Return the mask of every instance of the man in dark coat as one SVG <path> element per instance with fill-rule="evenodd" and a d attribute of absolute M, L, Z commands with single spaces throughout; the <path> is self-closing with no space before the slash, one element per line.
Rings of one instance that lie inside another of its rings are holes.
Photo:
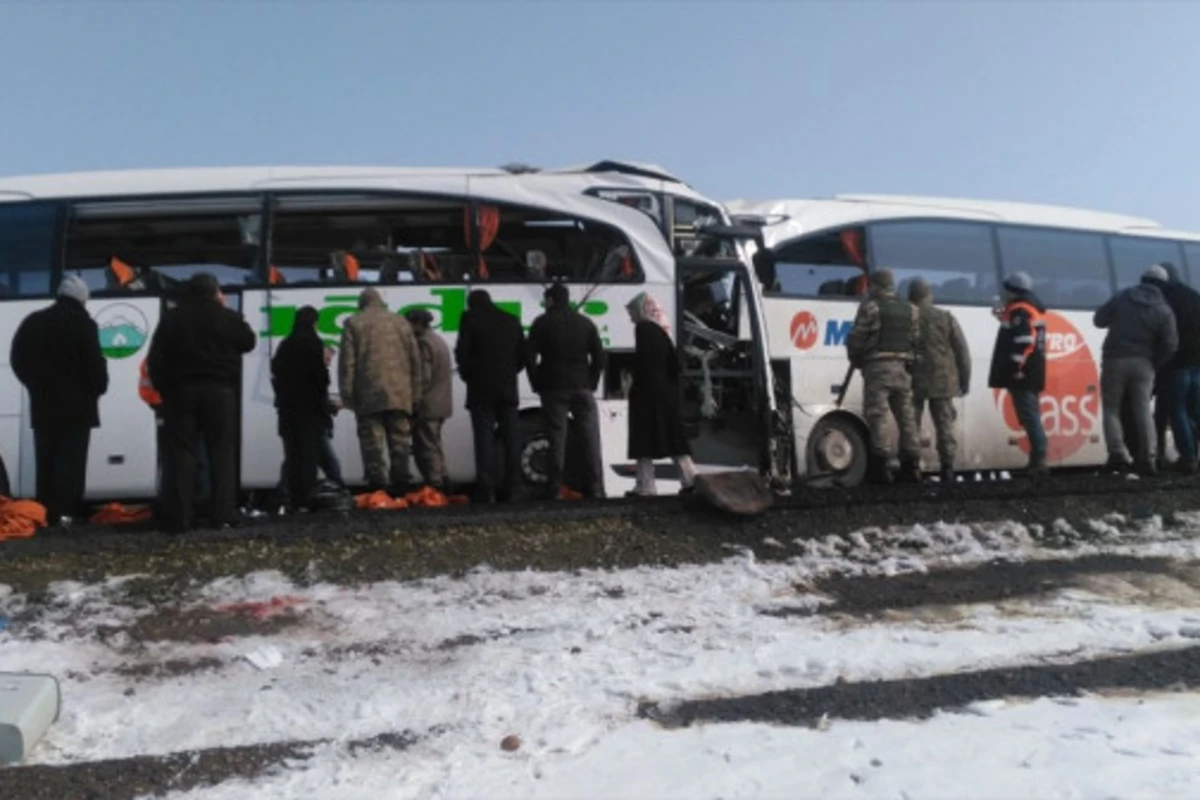
<path fill-rule="evenodd" d="M 1032 279 L 1024 271 L 1007 276 L 1003 284 L 1005 292 L 1004 305 L 995 311 L 1000 323 L 989 373 L 989 388 L 1000 388 L 1009 392 L 1019 421 L 1026 432 L 1030 445 L 1028 471 L 1031 477 L 1047 473 L 1046 457 L 1047 441 L 1040 411 L 1040 393 L 1044 390 L 1046 377 L 1046 348 L 1045 307 L 1032 290 Z"/>
<path fill-rule="evenodd" d="M 460 375 L 467 387 L 466 405 L 472 420 L 477 485 L 481 502 L 490 503 L 496 500 L 497 480 L 494 441 L 498 431 L 504 452 L 504 476 L 503 499 L 514 499 L 521 476 L 518 404 L 518 377 L 525 365 L 525 338 L 519 319 L 497 307 L 486 290 L 473 290 L 468 297 L 468 310 L 463 314 L 455 350 L 455 358 Z"/>
<path fill-rule="evenodd" d="M 1156 475 L 1156 438 L 1151 407 L 1151 396 L 1156 371 L 1169 364 L 1178 346 L 1176 319 L 1159 286 L 1168 282 L 1168 274 L 1160 265 L 1153 265 L 1144 274 L 1138 285 L 1122 290 L 1095 312 L 1094 323 L 1097 327 L 1108 330 L 1102 349 L 1101 382 L 1104 428 L 1110 468 L 1124 472 L 1133 464 L 1125 440 L 1121 411 L 1126 398 L 1131 398 L 1139 450 L 1136 460 L 1136 470 L 1143 475 Z"/>
<path fill-rule="evenodd" d="M 91 429 L 99 426 L 98 402 L 108 389 L 107 365 L 100 347 L 98 327 L 85 308 L 90 290 L 79 276 L 68 276 L 62 281 L 55 304 L 29 315 L 20 325 L 12 342 L 10 362 L 15 374 L 29 392 L 35 444 L 37 501 L 47 508 L 47 519 L 53 524 L 67 523 L 82 512 Z"/>
<path fill-rule="evenodd" d="M 320 450 L 329 421 L 329 373 L 325 361 L 324 346 L 316 330 L 318 312 L 310 305 L 298 310 L 292 332 L 280 345 L 271 363 L 272 379 L 278 416 L 278 430 L 283 443 L 286 468 L 286 494 L 294 508 L 310 508 L 317 483 L 317 472 Z"/>
<path fill-rule="evenodd" d="M 589 473 L 581 490 L 585 497 L 604 497 L 598 413 L 594 393 L 599 384 L 606 358 L 598 330 L 593 322 L 570 306 L 568 288 L 556 282 L 545 291 L 546 312 L 535 320 L 530 330 L 527 352 L 527 367 L 533 388 L 540 396 L 549 431 L 551 450 L 550 454 L 548 495 L 553 499 L 561 498 L 566 452 L 568 413 L 582 433 L 581 439 L 585 450 L 583 461 Z"/>
<path fill-rule="evenodd" d="M 634 297 L 627 307 L 635 328 L 635 352 L 629 396 L 628 457 L 637 461 L 637 480 L 632 496 L 651 496 L 656 494 L 654 459 L 673 458 L 681 472 L 683 491 L 691 491 L 695 475 L 689 443 L 684 432 L 680 412 L 679 362 L 670 334 L 670 326 L 664 311 L 654 298 L 643 292 Z"/>
<path fill-rule="evenodd" d="M 413 439 L 413 457 L 426 484 L 441 491 L 447 490 L 447 475 L 442 444 L 442 429 L 444 422 L 453 415 L 453 369 L 451 353 L 447 342 L 431 330 L 432 315 L 427 309 L 412 309 L 406 316 L 416 337 L 421 360 L 425 391 L 414 410 Z"/>
<path fill-rule="evenodd" d="M 153 335 L 147 364 L 153 385 L 162 395 L 169 457 L 172 461 L 171 482 L 165 489 L 169 532 L 182 533 L 190 529 L 194 521 L 194 475 L 198 442 L 202 437 L 208 449 L 213 478 L 213 521 L 224 528 L 239 524 L 237 508 L 237 449 L 238 393 L 242 357 L 253 349 L 257 340 L 251 328 L 240 315 L 226 307 L 217 280 L 211 274 L 201 273 L 191 277 L 186 295 L 175 309 L 166 313 Z"/>
<path fill-rule="evenodd" d="M 1178 469 L 1186 474 L 1195 474 L 1198 468 L 1197 433 L 1200 428 L 1200 293 L 1181 281 L 1176 267 L 1168 262 L 1159 265 L 1169 277 L 1167 281 L 1152 278 L 1152 283 L 1159 288 L 1174 315 L 1178 337 L 1178 347 L 1174 356 L 1159 373 L 1161 377 L 1155 411 L 1156 428 L 1169 421 L 1179 456 Z M 1160 443 L 1159 456 L 1163 456 L 1165 448 Z"/>

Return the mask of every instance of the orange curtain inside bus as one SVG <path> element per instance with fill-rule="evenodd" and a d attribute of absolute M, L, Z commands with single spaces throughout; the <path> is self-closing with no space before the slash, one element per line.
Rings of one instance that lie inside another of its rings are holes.
<path fill-rule="evenodd" d="M 480 238 L 479 245 L 479 255 L 478 273 L 481 278 L 486 279 L 490 277 L 489 271 L 483 254 L 494 242 L 500 226 L 500 215 L 498 207 L 487 205 L 478 206 L 476 220 Z M 471 208 L 465 208 L 464 213 L 464 237 L 467 247 L 471 246 L 472 239 Z"/>

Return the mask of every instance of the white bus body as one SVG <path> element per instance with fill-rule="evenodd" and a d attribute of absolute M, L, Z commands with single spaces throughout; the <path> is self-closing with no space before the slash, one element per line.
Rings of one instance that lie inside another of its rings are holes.
<path fill-rule="evenodd" d="M 840 408 L 835 401 L 848 371 L 845 341 L 856 312 L 865 270 L 892 268 L 902 297 L 911 278 L 922 276 L 934 287 L 935 301 L 955 314 L 968 340 L 973 364 L 969 395 L 956 402 L 959 450 L 955 466 L 961 470 L 1007 470 L 1025 465 L 1029 446 L 1006 393 L 988 389 L 988 375 L 997 325 L 992 313 L 1003 275 L 1022 269 L 1033 276 L 1034 288 L 1048 308 L 1047 387 L 1040 400 L 1052 467 L 1078 467 L 1102 464 L 1107 456 L 1103 438 L 1099 384 L 1100 355 L 1104 332 L 1093 326 L 1092 312 L 1118 288 L 1134 284 L 1145 269 L 1159 260 L 1175 263 L 1186 281 L 1200 277 L 1200 235 L 1170 232 L 1151 220 L 1075 209 L 959 199 L 855 195 L 824 199 L 763 202 L 735 201 L 726 206 L 734 218 L 761 223 L 765 254 L 756 256 L 764 297 L 772 361 L 789 366 L 798 471 L 811 474 L 847 469 L 846 483 L 861 481 L 866 465 L 861 376 L 855 373 Z M 927 470 L 938 468 L 931 420 L 922 420 L 922 463 Z"/>
<path fill-rule="evenodd" d="M 269 490 L 278 484 L 282 459 L 270 379 L 270 359 L 300 306 L 318 308 L 320 335 L 336 347 L 344 317 L 355 312 L 359 292 L 371 284 L 398 313 L 418 305 L 434 312 L 434 328 L 453 347 L 469 290 L 483 287 L 527 327 L 540 312 L 543 288 L 551 278 L 569 283 L 574 301 L 597 323 L 611 358 L 599 393 L 605 486 L 611 496 L 632 488 L 632 465 L 626 462 L 626 408 L 621 373 L 634 345 L 625 305 L 640 291 L 653 293 L 675 321 L 676 338 L 705 349 L 715 338 L 707 328 L 680 317 L 684 275 L 724 274 L 721 285 L 742 287 L 725 299 L 731 328 L 705 378 L 696 359 L 686 374 L 685 410 L 715 398 L 735 425 L 700 414 L 689 427 L 699 464 L 761 468 L 766 439 L 756 422 L 772 413 L 771 383 L 757 283 L 743 261 L 726 259 L 688 266 L 674 252 L 688 253 L 698 219 L 722 209 L 657 168 L 603 161 L 588 168 L 526 174 L 490 169 L 259 168 L 134 171 L 0 179 L 0 275 L 5 293 L 0 328 L 0 449 L 18 495 L 34 495 L 34 462 L 28 400 L 7 363 L 13 334 L 25 315 L 48 304 L 63 273 L 80 273 L 94 292 L 87 309 L 98 322 L 111 380 L 89 451 L 87 495 L 90 500 L 151 497 L 156 489 L 158 463 L 155 414 L 138 398 L 139 369 L 173 282 L 200 271 L 212 271 L 260 338 L 243 363 L 239 481 L 245 490 Z M 448 471 L 455 482 L 473 481 L 475 468 L 464 386 L 455 379 L 455 414 L 443 429 Z M 527 481 L 543 477 L 534 462 L 546 451 L 535 397 L 522 376 L 523 452 Z M 353 416 L 344 412 L 335 419 L 334 446 L 348 483 L 360 483 L 363 473 Z M 353 281 L 337 253 L 353 255 L 362 270 Z M 722 358 L 739 366 L 723 375 L 712 371 Z M 679 478 L 669 470 L 660 475 L 668 492 Z"/>

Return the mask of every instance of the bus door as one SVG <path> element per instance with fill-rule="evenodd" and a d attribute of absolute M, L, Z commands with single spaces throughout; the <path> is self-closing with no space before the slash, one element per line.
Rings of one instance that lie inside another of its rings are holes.
<path fill-rule="evenodd" d="M 677 348 L 682 367 L 682 414 L 696 464 L 724 468 L 739 467 L 770 473 L 772 409 L 768 361 L 750 275 L 742 263 L 731 259 L 678 259 Z"/>

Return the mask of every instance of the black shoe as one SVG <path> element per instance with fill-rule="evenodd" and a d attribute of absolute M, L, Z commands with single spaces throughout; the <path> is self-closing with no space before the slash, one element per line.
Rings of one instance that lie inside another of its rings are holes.
<path fill-rule="evenodd" d="M 1046 464 L 1044 457 L 1038 456 L 1033 456 L 1030 459 L 1025 470 L 1026 477 L 1033 478 L 1041 478 L 1049 475 L 1049 470 Z"/>
<path fill-rule="evenodd" d="M 897 479 L 897 483 L 910 484 L 921 484 L 923 479 L 919 464 L 910 462 L 906 463 L 902 463 Z"/>
<path fill-rule="evenodd" d="M 939 472 L 939 479 L 942 484 L 953 484 L 955 480 L 955 473 L 953 469 L 949 467 L 942 467 Z"/>
<path fill-rule="evenodd" d="M 1152 461 L 1139 461 L 1134 467 L 1134 472 L 1139 476 L 1148 478 L 1155 477 L 1159 474 L 1156 464 Z"/>
<path fill-rule="evenodd" d="M 881 458 L 875 460 L 870 467 L 870 482 L 881 485 L 891 485 L 894 481 L 894 476 L 892 471 L 886 460 Z"/>
<path fill-rule="evenodd" d="M 1185 475 L 1196 475 L 1200 470 L 1200 465 L 1195 461 L 1181 459 L 1174 465 L 1174 469 L 1179 473 Z"/>
<path fill-rule="evenodd" d="M 1133 472 L 1133 464 L 1120 456 L 1110 456 L 1105 465 L 1104 470 L 1107 472 L 1120 475 L 1125 475 Z"/>

